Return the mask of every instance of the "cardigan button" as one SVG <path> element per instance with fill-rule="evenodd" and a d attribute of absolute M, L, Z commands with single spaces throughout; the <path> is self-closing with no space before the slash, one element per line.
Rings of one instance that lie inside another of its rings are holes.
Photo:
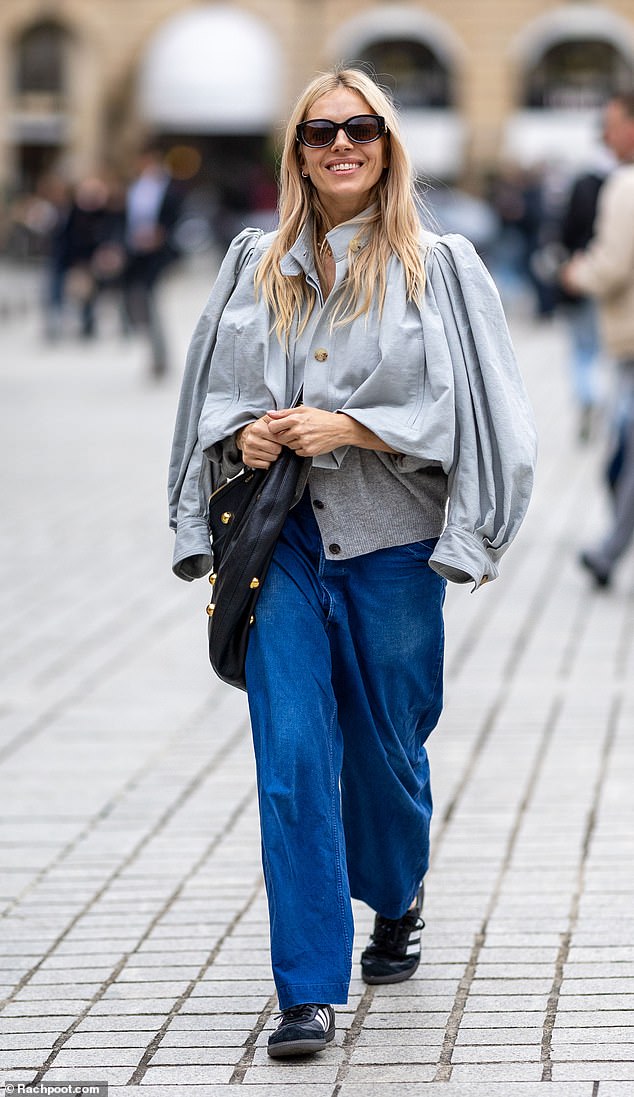
<path fill-rule="evenodd" d="M 334 555 L 338 555 L 341 551 L 341 547 L 338 543 L 333 543 L 329 545 L 329 549 L 330 553 Z"/>
<path fill-rule="evenodd" d="M 323 362 L 327 360 L 328 356 L 328 351 L 324 348 L 318 348 L 314 354 L 314 358 L 319 362 Z"/>
<path fill-rule="evenodd" d="M 317 499 L 313 499 L 313 505 L 316 509 L 320 510 L 324 509 L 325 504 L 321 500 Z"/>

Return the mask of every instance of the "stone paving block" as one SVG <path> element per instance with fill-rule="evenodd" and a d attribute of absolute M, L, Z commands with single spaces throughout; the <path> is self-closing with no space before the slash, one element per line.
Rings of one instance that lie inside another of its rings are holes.
<path fill-rule="evenodd" d="M 208 1066 L 149 1067 L 143 1079 L 143 1085 L 171 1083 L 180 1087 L 205 1085 L 229 1082 L 234 1069 L 231 1065 L 212 1065 Z"/>
<path fill-rule="evenodd" d="M 613 1081 L 601 1080 L 599 1086 L 598 1097 L 631 1097 L 632 1087 L 630 1081 L 621 1082 L 617 1081 Z"/>
<path fill-rule="evenodd" d="M 444 1028 L 426 1029 L 417 1027 L 411 1028 L 385 1029 L 377 1030 L 365 1026 L 357 1036 L 356 1045 L 357 1050 L 367 1048 L 391 1047 L 395 1044 L 402 1045 L 426 1046 L 435 1048 L 439 1051 L 443 1044 Z"/>
<path fill-rule="evenodd" d="M 253 1086 L 266 1086 L 270 1093 L 277 1094 L 279 1086 L 294 1086 L 297 1094 L 304 1092 L 311 1093 L 313 1084 L 323 1085 L 328 1082 L 333 1088 L 337 1077 L 338 1067 L 336 1063 L 327 1063 L 323 1055 L 319 1060 L 309 1063 L 274 1061 L 270 1060 L 266 1066 L 253 1066 L 244 1074 L 243 1084 L 249 1087 L 244 1093 L 250 1093 Z"/>
<path fill-rule="evenodd" d="M 130 1072 L 128 1068 L 108 1067 L 103 1066 L 99 1068 L 99 1077 L 94 1079 L 96 1081 L 106 1081 L 110 1084 L 124 1086 L 129 1078 Z M 68 1083 L 69 1079 L 69 1068 L 58 1068 L 54 1066 L 45 1072 L 43 1080 L 49 1083 L 55 1083 L 59 1082 Z"/>
<path fill-rule="evenodd" d="M 363 1084 L 366 1088 L 366 1093 L 371 1085 L 373 1094 L 378 1091 L 377 1087 L 389 1082 L 408 1083 L 414 1078 L 418 1084 L 433 1081 L 436 1071 L 436 1066 L 431 1064 L 425 1065 L 417 1064 L 413 1067 L 409 1064 L 374 1064 L 370 1065 L 350 1066 L 346 1078 L 346 1085 L 357 1084 Z"/>
<path fill-rule="evenodd" d="M 26 1018 L 55 1017 L 62 1018 L 66 1018 L 70 1021 L 75 1019 L 83 1006 L 86 1000 L 77 1001 L 77 1010 L 69 1015 L 68 1010 L 74 1007 L 75 1003 L 66 999 L 59 1002 L 52 1002 L 46 998 L 39 1001 L 23 1001 L 15 999 L 6 1006 L 3 1013 L 6 1018 L 19 1017 Z"/>
<path fill-rule="evenodd" d="M 43 966 L 36 971 L 29 981 L 29 988 L 37 987 L 44 988 L 79 986 L 86 984 L 94 984 L 98 985 L 109 977 L 112 971 L 112 965 L 90 966 L 86 965 L 82 967 L 73 967 L 51 968 Z"/>
<path fill-rule="evenodd" d="M 155 1032 L 162 1023 L 163 1015 L 149 1015 L 109 1014 L 105 1016 L 98 1016 L 92 1009 L 75 1030 L 75 1034 L 89 1033 L 93 1032 L 98 1033 L 117 1031 L 125 1031 L 132 1034 L 136 1033 Z"/>
<path fill-rule="evenodd" d="M 22 1051 L 14 1051 L 4 1050 L 0 1052 L 0 1071 L 19 1070 L 34 1070 L 38 1068 L 47 1057 L 47 1052 L 42 1053 L 34 1050 Z"/>
<path fill-rule="evenodd" d="M 201 1030 L 175 1030 L 171 1025 L 165 1033 L 160 1044 L 161 1049 L 195 1048 L 200 1047 L 243 1048 L 252 1032 L 252 1028 L 247 1027 L 221 1030 L 207 1028 L 201 1036 Z"/>
<path fill-rule="evenodd" d="M 477 1081 L 514 1083 L 521 1081 L 537 1081 L 541 1078 L 543 1069 L 541 1063 L 535 1062 L 516 1062 L 512 1063 L 493 1063 L 459 1064 L 452 1068 L 452 1079 L 456 1082 Z"/>
<path fill-rule="evenodd" d="M 507 977 L 500 977 L 496 979 L 475 977 L 472 984 L 472 995 L 477 996 L 489 995 L 498 997 L 510 995 L 527 996 L 531 998 L 541 995 L 548 995 L 552 985 L 552 976 L 545 978 L 528 977 L 520 978 L 513 978 L 513 972 L 509 971 Z"/>
<path fill-rule="evenodd" d="M 470 1028 L 461 1026 L 456 1037 L 456 1047 L 489 1047 L 495 1045 L 539 1045 L 542 1037 L 543 1025 L 536 1025 L 516 1028 L 505 1026 L 493 1028 Z"/>
<path fill-rule="evenodd" d="M 227 1084 L 206 1083 L 196 1091 L 203 1097 L 246 1097 L 272 1097 L 271 1085 L 251 1083 L 246 1091 L 238 1084 Z M 143 1078 L 139 1091 L 148 1097 L 173 1097 L 178 1091 L 178 1081 L 171 1084 L 148 1082 Z M 333 1083 L 304 1082 L 300 1084 L 310 1097 L 333 1097 Z M 288 1083 L 276 1083 L 274 1090 L 275 1097 L 298 1097 L 302 1089 L 288 1081 Z M 130 1088 L 111 1086 L 109 1090 L 109 1097 L 132 1097 Z"/>
<path fill-rule="evenodd" d="M 239 1046 L 225 1047 L 227 1046 L 179 1047 L 173 1046 L 169 1047 L 162 1044 L 150 1060 L 150 1067 L 184 1065 L 188 1066 L 237 1065 L 243 1053 L 243 1048 Z"/>
<path fill-rule="evenodd" d="M 239 1013 L 215 1012 L 206 1016 L 198 1014 L 178 1014 L 171 1019 L 169 1031 L 177 1031 L 197 1032 L 215 1029 L 219 1031 L 233 1031 L 248 1026 L 250 1031 L 255 1027 L 259 1017 L 259 1011 L 255 1013 Z"/>
<path fill-rule="evenodd" d="M 353 1066 L 374 1064 L 378 1065 L 401 1064 L 437 1064 L 441 1044 L 430 1045 L 424 1042 L 418 1043 L 402 1043 L 399 1034 L 390 1045 L 383 1044 L 375 1046 L 358 1046 L 354 1049 L 350 1058 L 350 1062 Z"/>
<path fill-rule="evenodd" d="M 564 1013 L 587 1010 L 590 1005 L 599 1013 L 606 1011 L 627 1011 L 634 1010 L 634 994 L 610 993 L 601 994 L 593 993 L 581 994 L 580 993 L 562 994 L 559 1000 L 559 1010 Z"/>
<path fill-rule="evenodd" d="M 594 1062 L 625 1062 L 634 1063 L 634 1042 L 621 1042 L 587 1040 L 582 1051 L 578 1043 L 567 1044 L 560 1041 L 553 1042 L 551 1053 L 553 1062 L 575 1062 L 583 1057 L 590 1058 Z M 630 1041 L 634 1039 L 634 1031 L 630 1035 Z"/>
<path fill-rule="evenodd" d="M 139 1054 L 138 1049 L 125 1047 L 107 1048 L 103 1047 L 86 1049 L 65 1047 L 58 1052 L 52 1065 L 56 1071 L 66 1068 L 72 1072 L 82 1071 L 89 1074 L 97 1073 L 103 1068 L 128 1068 L 130 1074 L 139 1061 Z"/>
<path fill-rule="evenodd" d="M 541 1052 L 541 1040 L 528 1044 L 506 1044 L 471 1046 L 460 1045 L 454 1048 L 451 1061 L 455 1065 L 459 1064 L 480 1063 L 486 1064 L 511 1062 L 520 1063 L 531 1063 L 540 1062 Z"/>
<path fill-rule="evenodd" d="M 543 1083 L 525 1082 L 473 1082 L 469 1081 L 463 1082 L 427 1083 L 423 1081 L 412 1080 L 404 1083 L 378 1083 L 372 1087 L 372 1097 L 593 1097 L 592 1083 L 549 1083 L 546 1087 Z M 339 1097 L 368 1097 L 368 1083 L 352 1083 L 345 1080 L 339 1092 Z M 624 1097 L 621 1093 L 614 1097 Z"/>
<path fill-rule="evenodd" d="M 586 1009 L 559 1011 L 555 1021 L 555 1032 L 559 1029 L 584 1028 L 595 1026 L 599 1028 L 609 1028 L 615 1026 L 629 1027 L 634 1025 L 634 1013 L 629 1010 L 597 1009 L 593 1001 L 586 1001 Z"/>
<path fill-rule="evenodd" d="M 201 1014 L 205 1015 L 232 1010 L 237 1014 L 260 1013 L 266 1006 L 269 995 L 255 996 L 225 996 L 218 995 L 211 997 L 190 997 L 183 1004 L 180 1011 L 183 1014 Z"/>
<path fill-rule="evenodd" d="M 595 1027 L 569 1028 L 556 1024 L 553 1033 L 552 1041 L 554 1047 L 559 1045 L 563 1046 L 584 1043 L 588 1046 L 599 1044 L 608 1044 L 612 1045 L 620 1043 L 634 1044 L 634 1017 L 632 1017 L 630 1027 Z"/>
<path fill-rule="evenodd" d="M 151 1030 L 119 1031 L 114 1030 L 108 1031 L 85 1031 L 80 1028 L 74 1031 L 63 1046 L 68 1050 L 72 1049 L 95 1050 L 101 1048 L 130 1048 L 135 1049 L 140 1053 L 145 1049 L 151 1034 Z"/>
<path fill-rule="evenodd" d="M 574 1063 L 553 1063 L 552 1077 L 556 1080 L 588 1079 L 599 1080 L 614 1080 L 634 1082 L 634 1062 L 625 1063 L 619 1062 L 610 1063 L 589 1061 L 590 1062 L 578 1061 Z"/>
<path fill-rule="evenodd" d="M 405 1013 L 371 1012 L 367 1014 L 364 1023 L 364 1031 L 372 1031 L 389 1033 L 393 1030 L 406 1030 L 444 1032 L 446 1025 L 449 1011 L 435 1013 L 411 1011 Z"/>
<path fill-rule="evenodd" d="M 370 1010 L 371 1014 L 390 1013 L 399 1013 L 410 1014 L 423 1011 L 428 1014 L 437 1013 L 449 1013 L 453 1004 L 453 997 L 423 994 L 415 996 L 378 996 L 373 999 Z"/>

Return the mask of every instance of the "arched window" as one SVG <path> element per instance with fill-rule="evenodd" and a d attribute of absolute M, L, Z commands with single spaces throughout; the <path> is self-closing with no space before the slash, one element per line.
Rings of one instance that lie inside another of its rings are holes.
<path fill-rule="evenodd" d="M 600 107 L 613 92 L 631 85 L 633 75 L 632 68 L 613 43 L 603 40 L 581 39 L 577 40 L 563 40 L 549 46 L 526 73 L 522 106 L 529 108 L 564 109 L 584 109 Z"/>
<path fill-rule="evenodd" d="M 67 58 L 69 36 L 67 31 L 57 23 L 50 21 L 45 21 L 32 26 L 22 34 L 17 43 L 15 74 L 15 91 L 20 95 L 41 94 L 63 96 L 66 92 Z"/>
<path fill-rule="evenodd" d="M 378 79 L 392 90 L 397 106 L 401 109 L 432 108 L 446 108 L 454 106 L 450 72 L 441 59 L 425 44 L 419 41 L 403 38 L 375 40 L 364 47 L 357 60 L 368 66 Z"/>

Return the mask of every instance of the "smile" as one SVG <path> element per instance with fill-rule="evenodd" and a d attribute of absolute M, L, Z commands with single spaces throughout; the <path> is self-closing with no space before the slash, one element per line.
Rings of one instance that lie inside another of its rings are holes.
<path fill-rule="evenodd" d="M 327 170 L 334 172 L 347 172 L 359 169 L 362 165 L 356 162 L 341 162 L 329 165 Z"/>

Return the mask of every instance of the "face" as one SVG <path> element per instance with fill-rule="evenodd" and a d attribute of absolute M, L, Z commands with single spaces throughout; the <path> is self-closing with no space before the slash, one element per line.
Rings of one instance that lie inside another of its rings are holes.
<path fill-rule="evenodd" d="M 603 130 L 604 140 L 607 145 L 621 162 L 628 162 L 634 159 L 634 119 L 629 116 L 623 104 L 617 100 L 613 100 L 606 105 L 603 124 Z"/>
<path fill-rule="evenodd" d="M 302 170 L 308 174 L 333 224 L 338 224 L 353 217 L 369 205 L 371 193 L 388 164 L 387 138 L 384 136 L 370 143 L 356 144 L 340 129 L 332 145 L 325 148 L 310 148 L 300 144 L 299 153 Z M 306 115 L 307 120 L 324 118 L 337 122 L 344 122 L 355 115 L 375 113 L 361 95 L 345 87 L 341 87 L 317 99 Z"/>

